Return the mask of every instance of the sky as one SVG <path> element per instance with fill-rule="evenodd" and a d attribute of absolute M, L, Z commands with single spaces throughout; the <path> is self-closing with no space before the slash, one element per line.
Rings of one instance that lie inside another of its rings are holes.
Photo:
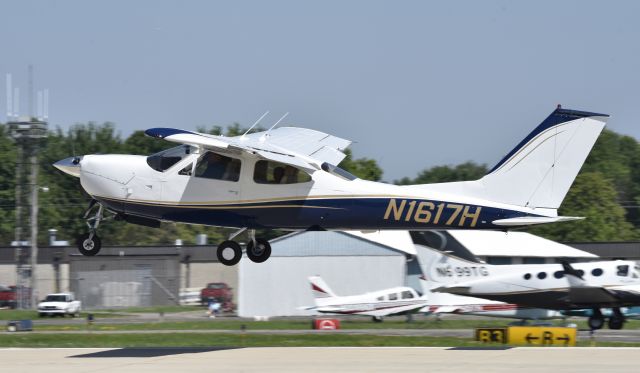
<path fill-rule="evenodd" d="M 248 127 L 268 109 L 270 113 L 261 124 L 270 127 L 283 113 L 290 112 L 282 124 L 315 129 L 355 141 L 352 147 L 355 156 L 375 159 L 384 170 L 383 180 L 392 181 L 436 165 L 456 164 L 470 160 L 492 166 L 561 103 L 562 107 L 611 114 L 608 128 L 640 139 L 640 2 L 634 1 L 328 1 L 0 1 L 0 80 L 9 72 L 20 89 L 21 114 L 27 114 L 27 65 L 34 65 L 34 89 L 50 89 L 49 123 L 64 129 L 76 123 L 113 121 L 123 137 L 136 130 L 162 126 L 187 129 L 238 122 Z M 3 82 L 0 91 L 0 120 L 5 120 L 6 96 Z"/>

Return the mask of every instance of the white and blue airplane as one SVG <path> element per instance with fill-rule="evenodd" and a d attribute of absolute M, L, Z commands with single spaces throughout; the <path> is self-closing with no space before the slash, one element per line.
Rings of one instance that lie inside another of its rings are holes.
<path fill-rule="evenodd" d="M 242 258 L 242 248 L 232 239 L 248 228 L 250 239 L 246 248 L 247 257 L 254 262 L 264 262 L 271 254 L 269 241 L 255 236 L 255 229 L 313 230 L 466 229 L 505 229 L 577 219 L 558 215 L 557 210 L 605 124 L 609 115 L 565 109 L 558 107 L 481 179 L 472 181 L 404 186 L 361 180 L 336 166 L 342 161 L 350 141 L 309 129 L 286 127 L 234 137 L 217 136 L 170 128 L 154 128 L 146 131 L 146 135 L 181 144 L 176 147 L 148 156 L 110 154 L 72 157 L 56 162 L 54 166 L 68 174 L 78 177 L 83 188 L 93 198 L 85 217 L 98 205 L 96 213 L 88 219 L 89 231 L 77 239 L 79 251 L 84 255 L 96 255 L 102 244 L 96 231 L 106 209 L 127 222 L 157 227 L 163 221 L 238 228 L 240 229 L 217 247 L 217 257 L 224 265 L 234 265 Z"/>

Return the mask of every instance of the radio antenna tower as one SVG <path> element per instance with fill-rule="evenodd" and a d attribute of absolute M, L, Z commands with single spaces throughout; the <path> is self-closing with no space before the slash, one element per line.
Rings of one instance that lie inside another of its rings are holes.
<path fill-rule="evenodd" d="M 15 199 L 16 210 L 15 235 L 17 276 L 16 293 L 17 308 L 25 309 L 37 306 L 37 266 L 38 248 L 37 244 L 38 228 L 38 154 L 47 134 L 47 123 L 33 116 L 33 68 L 30 64 L 28 69 L 29 79 L 28 101 L 29 107 L 29 117 L 19 117 L 19 91 L 17 87 L 13 89 L 13 98 L 10 94 L 7 99 L 12 101 L 13 107 L 7 102 L 9 134 L 16 144 L 16 176 Z M 26 206 L 30 208 L 29 219 L 30 233 L 27 240 L 26 229 L 27 217 L 23 210 Z M 11 91 L 11 75 L 7 73 L 7 92 Z M 31 250 L 26 250 L 29 245 Z"/>

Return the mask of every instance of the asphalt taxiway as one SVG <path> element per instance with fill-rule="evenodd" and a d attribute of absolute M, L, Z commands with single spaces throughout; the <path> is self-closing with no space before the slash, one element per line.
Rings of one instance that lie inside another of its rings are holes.
<path fill-rule="evenodd" d="M 162 373 L 214 371 L 235 372 L 259 371 L 264 372 L 326 372 L 383 371 L 422 372 L 428 371 L 449 372 L 453 371 L 494 372 L 544 372 L 555 371 L 587 373 L 608 371 L 635 372 L 640 362 L 640 349 L 632 348 L 493 348 L 489 349 L 401 347 L 396 348 L 378 347 L 328 347 L 266 348 L 141 348 L 107 349 L 41 349 L 19 348 L 0 349 L 0 359 L 4 372 L 41 372 L 62 373 L 109 372 Z"/>

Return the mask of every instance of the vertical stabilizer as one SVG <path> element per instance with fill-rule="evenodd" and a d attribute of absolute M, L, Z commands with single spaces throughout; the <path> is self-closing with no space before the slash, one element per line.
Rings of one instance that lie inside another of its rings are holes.
<path fill-rule="evenodd" d="M 329 298 L 338 297 L 329 287 L 321 277 L 317 276 L 312 276 L 308 278 L 311 284 L 313 295 L 316 300 L 319 299 Z"/>

